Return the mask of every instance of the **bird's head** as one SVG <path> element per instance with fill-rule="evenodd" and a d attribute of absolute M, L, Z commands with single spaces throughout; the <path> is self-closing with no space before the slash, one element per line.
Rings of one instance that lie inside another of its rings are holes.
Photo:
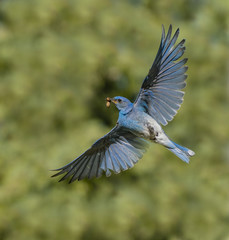
<path fill-rule="evenodd" d="M 117 96 L 113 98 L 111 98 L 107 97 L 106 100 L 107 101 L 106 106 L 109 107 L 111 102 L 115 104 L 115 106 L 119 109 L 117 110 L 125 112 L 130 109 L 131 109 L 133 104 L 126 98 L 125 97 Z"/>

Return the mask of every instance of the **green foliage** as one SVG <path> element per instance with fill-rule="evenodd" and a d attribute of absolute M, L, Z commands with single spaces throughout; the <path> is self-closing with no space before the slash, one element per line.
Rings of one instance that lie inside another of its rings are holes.
<path fill-rule="evenodd" d="M 0 117 L 1 128 L 0 141 L 1 146 L 0 157 L 0 239 L 8 240 L 41 239 L 84 239 L 113 240 L 145 239 L 170 240 L 229 239 L 229 194 L 228 91 L 228 21 L 229 1 L 196 1 L 164 0 L 160 1 L 140 0 L 131 1 L 111 0 L 54 0 L 3 0 L 0 4 Z M 117 121 L 117 109 L 106 109 L 104 99 L 108 96 L 123 95 L 133 100 L 154 58 L 159 45 L 162 22 L 167 29 L 170 23 L 181 30 L 179 39 L 187 38 L 187 50 L 185 56 L 189 58 L 189 67 L 185 100 L 177 116 L 164 130 L 175 141 L 194 150 L 196 155 L 188 166 L 160 146 L 153 144 L 146 155 L 133 169 L 111 177 L 78 182 L 70 185 L 51 179 L 49 169 L 57 168 L 72 160 L 85 150 L 99 137 L 106 133 Z"/>

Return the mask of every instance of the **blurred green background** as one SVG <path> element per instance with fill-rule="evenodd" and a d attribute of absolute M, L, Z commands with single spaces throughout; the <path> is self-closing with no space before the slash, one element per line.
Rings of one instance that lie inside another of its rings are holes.
<path fill-rule="evenodd" d="M 225 0 L 220 1 L 190 0 L 186 1 L 114 0 L 1 0 L 0 5 L 0 173 L 0 239 L 13 240 L 63 239 L 128 240 L 137 239 L 174 240 L 229 240 L 229 123 L 228 98 L 229 85 L 228 54 L 229 2 Z M 180 27 L 180 40 L 187 38 L 185 57 L 189 57 L 189 66 L 186 92 L 184 103 L 173 121 L 163 129 L 174 141 L 195 151 L 196 155 L 188 165 L 160 146 L 152 144 L 149 150 L 134 168 L 120 174 L 105 178 L 81 181 L 70 185 L 66 182 L 58 183 L 56 179 L 52 179 L 50 169 L 58 168 L 71 161 L 89 147 L 97 138 L 102 136 L 113 127 L 117 119 L 118 113 L 114 106 L 109 109 L 105 107 L 105 97 L 110 96 L 123 95 L 133 100 L 138 92 L 141 84 L 153 61 L 160 42 L 162 24 L 168 29 L 170 22 L 175 28 Z"/>

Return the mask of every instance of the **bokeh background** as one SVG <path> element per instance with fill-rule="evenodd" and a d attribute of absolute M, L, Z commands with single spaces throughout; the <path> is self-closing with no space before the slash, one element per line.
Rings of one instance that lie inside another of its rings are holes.
<path fill-rule="evenodd" d="M 158 1 L 142 0 L 19 0 L 0 0 L 0 7 L 0 239 L 9 240 L 39 239 L 110 240 L 150 239 L 161 240 L 229 240 L 229 117 L 228 94 L 229 88 L 228 75 L 229 1 L 206 0 L 162 0 Z M 70 185 L 66 182 L 57 183 L 57 179 L 49 178 L 53 174 L 48 170 L 60 167 L 72 160 L 89 147 L 97 138 L 102 136 L 112 128 L 116 122 L 118 113 L 114 106 L 109 109 L 105 107 L 105 97 L 110 96 L 122 95 L 133 100 L 155 57 L 160 41 L 162 24 L 168 29 L 170 22 L 175 28 L 180 27 L 180 40 L 187 38 L 185 57 L 189 57 L 189 65 L 186 93 L 183 104 L 174 120 L 163 129 L 175 142 L 188 147 L 196 152 L 189 165 L 184 163 L 161 146 L 153 144 L 143 158 L 133 169 L 111 177 L 77 182 Z"/>

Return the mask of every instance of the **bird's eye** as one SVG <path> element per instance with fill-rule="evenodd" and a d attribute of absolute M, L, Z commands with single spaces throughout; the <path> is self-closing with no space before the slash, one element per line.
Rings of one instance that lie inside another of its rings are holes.
<path fill-rule="evenodd" d="M 120 99 L 118 99 L 119 104 L 121 102 L 123 101 Z"/>

